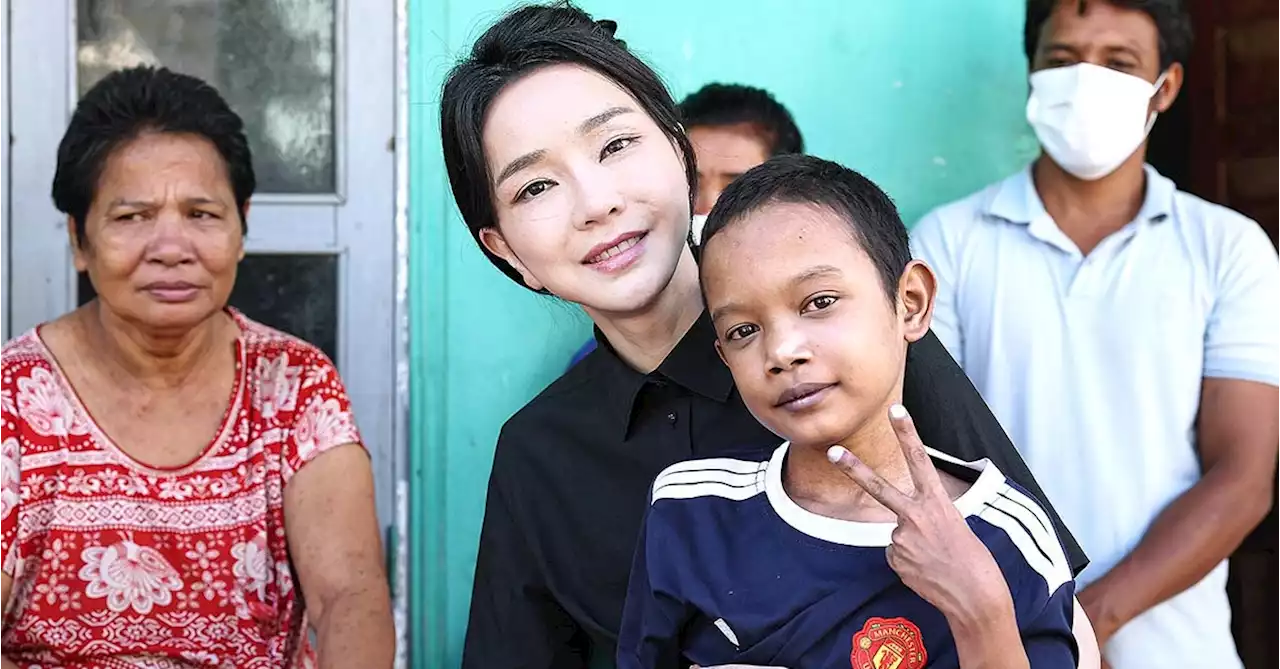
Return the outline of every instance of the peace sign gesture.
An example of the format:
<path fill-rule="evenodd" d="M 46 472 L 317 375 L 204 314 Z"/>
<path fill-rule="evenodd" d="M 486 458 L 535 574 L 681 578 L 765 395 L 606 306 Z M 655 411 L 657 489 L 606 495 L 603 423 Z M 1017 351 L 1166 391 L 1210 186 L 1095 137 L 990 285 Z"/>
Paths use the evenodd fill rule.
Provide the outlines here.
<path fill-rule="evenodd" d="M 895 404 L 889 410 L 890 419 L 904 455 L 914 488 L 909 494 L 898 489 L 843 447 L 835 446 L 828 450 L 828 459 L 874 498 L 897 515 L 897 524 L 886 552 L 888 563 L 907 586 L 950 618 L 976 616 L 983 618 L 996 607 L 1012 609 L 1012 602 L 1003 575 L 991 554 L 972 531 L 953 503 L 917 432 L 905 407 Z"/>

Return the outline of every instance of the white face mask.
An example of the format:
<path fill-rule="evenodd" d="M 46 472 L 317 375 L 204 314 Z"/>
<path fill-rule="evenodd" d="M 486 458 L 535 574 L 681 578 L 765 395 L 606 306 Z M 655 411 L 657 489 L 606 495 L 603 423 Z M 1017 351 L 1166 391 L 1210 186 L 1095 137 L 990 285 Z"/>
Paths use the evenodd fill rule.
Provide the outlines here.
<path fill-rule="evenodd" d="M 1027 103 L 1026 116 L 1044 149 L 1061 168 L 1081 179 L 1096 180 L 1113 172 L 1142 144 L 1156 119 L 1156 112 L 1148 112 L 1150 100 L 1160 88 L 1165 78 L 1163 72 L 1154 85 L 1139 77 L 1088 63 L 1041 70 L 1030 75 L 1031 93 Z"/>
<path fill-rule="evenodd" d="M 695 246 L 700 245 L 701 241 L 701 234 L 706 223 L 707 219 L 707 215 L 693 215 L 691 226 L 692 234 Z"/>

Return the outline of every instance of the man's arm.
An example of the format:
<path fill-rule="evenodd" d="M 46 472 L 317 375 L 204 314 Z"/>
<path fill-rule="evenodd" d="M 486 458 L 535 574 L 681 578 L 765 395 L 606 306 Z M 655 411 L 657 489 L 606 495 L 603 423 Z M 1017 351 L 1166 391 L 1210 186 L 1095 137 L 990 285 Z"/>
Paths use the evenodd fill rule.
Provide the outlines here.
<path fill-rule="evenodd" d="M 294 475 L 285 489 L 285 524 L 288 543 L 318 642 L 318 657 L 321 667 L 392 667 L 395 653 L 395 632 L 375 510 L 373 473 L 368 455 L 359 444 L 346 444 L 320 454 Z"/>
<path fill-rule="evenodd" d="M 1276 385 L 1231 379 L 1204 379 L 1198 423 L 1198 441 L 1203 474 L 1201 480 L 1172 502 L 1156 519 L 1134 550 L 1102 577 L 1080 593 L 1080 600 L 1094 625 L 1101 646 L 1126 622 L 1202 580 L 1215 566 L 1227 558 L 1270 509 L 1277 458 L 1277 403 L 1280 399 Z"/>
<path fill-rule="evenodd" d="M 461 669 L 487 669 L 491 667 L 508 667 L 514 669 L 583 669 L 587 664 L 589 651 L 582 630 L 554 599 L 546 586 L 537 562 L 524 533 L 533 527 L 521 515 L 521 467 L 514 444 L 504 445 L 505 436 L 500 436 L 489 484 L 471 600 L 469 622 L 465 638 Z"/>
<path fill-rule="evenodd" d="M 1277 404 L 1280 361 L 1277 357 L 1280 304 L 1276 287 L 1280 280 L 1280 263 L 1269 239 L 1255 223 L 1231 213 L 1208 229 L 1217 237 L 1208 251 L 1216 298 L 1206 324 L 1203 355 L 1203 380 L 1196 429 L 1202 478 L 1160 513 L 1136 547 L 1109 572 L 1081 592 L 1079 599 L 1092 620 L 1101 647 L 1124 623 L 1195 584 L 1236 549 L 1245 536 L 1263 519 L 1271 505 L 1277 457 Z"/>

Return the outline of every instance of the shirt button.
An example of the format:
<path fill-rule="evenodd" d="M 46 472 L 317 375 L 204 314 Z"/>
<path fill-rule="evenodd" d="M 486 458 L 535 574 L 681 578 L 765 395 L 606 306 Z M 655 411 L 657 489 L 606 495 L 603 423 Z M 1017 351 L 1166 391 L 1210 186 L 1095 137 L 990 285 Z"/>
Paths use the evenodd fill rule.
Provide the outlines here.
<path fill-rule="evenodd" d="M 677 423 L 678 416 L 675 412 L 671 412 L 667 414 L 667 418 L 670 424 L 673 426 Z"/>

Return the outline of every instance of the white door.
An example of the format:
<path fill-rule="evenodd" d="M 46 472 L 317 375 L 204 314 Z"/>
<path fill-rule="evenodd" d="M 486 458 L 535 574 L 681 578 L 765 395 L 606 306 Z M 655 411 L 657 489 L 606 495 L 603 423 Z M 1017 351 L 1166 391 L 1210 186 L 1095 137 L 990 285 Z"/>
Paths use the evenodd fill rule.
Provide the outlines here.
<path fill-rule="evenodd" d="M 9 190 L 10 176 L 10 99 L 9 74 L 10 67 L 9 32 L 10 6 L 8 0 L 0 0 L 0 215 L 3 219 L 3 223 L 0 227 L 0 338 L 6 341 L 10 338 L 10 300 L 9 259 L 11 219 L 10 212 L 11 199 Z"/>
<path fill-rule="evenodd" d="M 395 287 L 395 7 L 392 0 L 357 0 L 337 0 L 11 0 L 8 30 L 9 148 L 6 295 L 9 305 L 6 339 L 66 312 L 91 296 L 91 288 L 72 268 L 64 219 L 53 207 L 50 194 L 58 144 L 79 95 L 110 70 L 140 64 L 162 65 L 200 77 L 215 86 L 244 119 L 254 156 L 258 187 L 248 220 L 247 252 L 230 302 L 251 317 L 319 344 L 335 361 L 348 386 L 358 422 L 373 458 L 378 488 L 378 512 L 384 529 L 393 523 L 396 450 L 393 439 L 395 398 L 394 321 Z"/>

